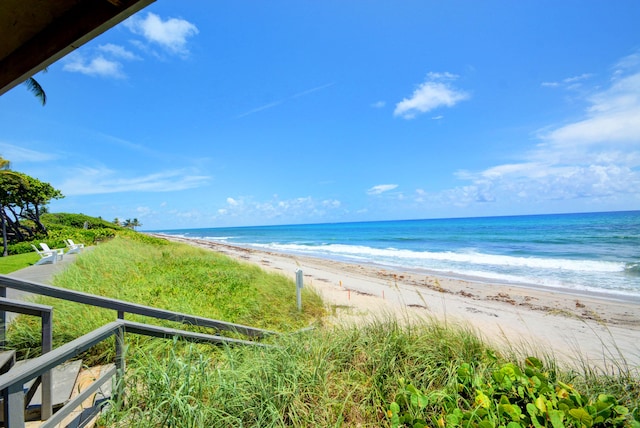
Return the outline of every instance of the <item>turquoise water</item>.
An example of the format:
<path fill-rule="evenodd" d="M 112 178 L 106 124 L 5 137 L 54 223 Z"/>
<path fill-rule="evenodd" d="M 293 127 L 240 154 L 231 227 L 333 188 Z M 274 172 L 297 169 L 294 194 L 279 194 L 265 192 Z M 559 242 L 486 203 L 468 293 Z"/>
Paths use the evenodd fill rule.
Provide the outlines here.
<path fill-rule="evenodd" d="M 352 262 L 376 264 L 393 268 L 416 270 L 451 276 L 469 276 L 488 281 L 497 281 L 640 296 L 640 211 L 498 217 L 416 220 L 251 227 L 163 230 L 158 232 L 241 245 L 267 250 Z"/>

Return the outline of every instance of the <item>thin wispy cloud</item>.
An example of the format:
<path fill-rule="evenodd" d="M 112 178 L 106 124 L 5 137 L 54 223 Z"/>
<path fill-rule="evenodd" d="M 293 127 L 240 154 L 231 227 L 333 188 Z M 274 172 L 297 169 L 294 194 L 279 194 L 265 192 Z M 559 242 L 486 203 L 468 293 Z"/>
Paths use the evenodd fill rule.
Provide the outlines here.
<path fill-rule="evenodd" d="M 540 86 L 554 88 L 558 87 L 562 87 L 568 89 L 575 89 L 580 88 L 583 82 L 593 77 L 593 74 L 589 73 L 584 73 L 579 75 L 566 78 L 559 81 L 550 81 L 542 82 Z"/>
<path fill-rule="evenodd" d="M 58 155 L 49 151 L 39 151 L 33 150 L 7 143 L 0 142 L 0 156 L 11 162 L 42 162 L 54 160 L 59 158 Z"/>
<path fill-rule="evenodd" d="M 277 102 L 272 102 L 256 108 L 248 111 L 237 116 L 236 117 L 236 118 L 240 118 L 251 115 L 255 113 L 275 107 L 282 104 L 285 101 L 275 101 Z"/>
<path fill-rule="evenodd" d="M 293 95 L 290 98 L 292 99 L 302 97 L 310 94 L 330 87 L 334 85 L 335 83 L 333 82 L 331 83 L 326 84 L 303 91 Z"/>
<path fill-rule="evenodd" d="M 387 102 L 382 101 L 378 101 L 372 104 L 371 103 L 371 107 L 376 108 L 381 108 L 385 107 L 386 103 Z"/>
<path fill-rule="evenodd" d="M 457 80 L 458 76 L 448 72 L 442 73 L 436 73 L 432 72 L 427 75 L 426 81 L 421 84 L 418 87 L 409 98 L 405 98 L 397 104 L 394 111 L 394 115 L 402 117 L 406 119 L 412 119 L 419 114 L 423 114 L 441 107 L 452 107 L 460 102 L 470 98 L 470 94 L 451 85 L 453 81 Z"/>
<path fill-rule="evenodd" d="M 378 195 L 388 191 L 390 191 L 395 189 L 399 186 L 396 184 L 380 184 L 382 185 L 377 185 L 372 187 L 365 192 L 370 195 Z"/>
<path fill-rule="evenodd" d="M 85 195 L 92 195 L 125 192 L 170 192 L 196 188 L 207 184 L 210 180 L 209 176 L 193 174 L 185 170 L 169 170 L 142 176 L 124 177 L 122 173 L 106 168 L 94 168 L 85 167 L 74 169 L 71 176 L 62 182 L 59 187 L 66 196 Z"/>
<path fill-rule="evenodd" d="M 302 91 L 283 99 L 271 102 L 256 108 L 250 110 L 240 114 L 235 117 L 237 119 L 245 117 L 259 112 L 273 108 L 295 99 L 310 95 L 311 94 L 331 87 L 335 84 L 333 82 Z"/>

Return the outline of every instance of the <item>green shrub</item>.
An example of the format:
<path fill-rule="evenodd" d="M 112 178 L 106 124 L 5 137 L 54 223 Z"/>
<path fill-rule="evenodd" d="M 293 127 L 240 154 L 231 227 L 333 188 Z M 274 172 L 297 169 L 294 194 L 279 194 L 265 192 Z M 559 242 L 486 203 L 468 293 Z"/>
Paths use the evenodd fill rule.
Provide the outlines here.
<path fill-rule="evenodd" d="M 66 248 L 66 239 L 71 239 L 75 242 L 87 245 L 94 245 L 113 238 L 118 235 L 124 235 L 142 242 L 162 241 L 117 225 L 101 219 L 81 214 L 57 213 L 46 213 L 41 216 L 41 220 L 47 229 L 47 235 L 38 235 L 32 240 L 8 245 L 8 254 L 13 255 L 28 253 L 33 251 L 32 244 L 39 248 L 39 243 L 44 242 L 51 248 Z"/>
<path fill-rule="evenodd" d="M 545 371 L 541 361 L 534 357 L 530 357 L 525 360 L 524 370 L 512 362 L 506 363 L 491 372 L 478 373 L 470 362 L 461 364 L 457 371 L 458 384 L 457 391 L 442 395 L 442 391 L 423 393 L 412 385 L 401 382 L 399 394 L 389 407 L 387 413 L 393 427 L 425 427 L 429 426 L 479 428 L 562 428 L 566 427 L 585 428 L 624 427 L 640 428 L 640 424 L 615 395 L 600 393 L 593 397 L 587 397 L 571 385 L 557 380 L 554 372 Z"/>

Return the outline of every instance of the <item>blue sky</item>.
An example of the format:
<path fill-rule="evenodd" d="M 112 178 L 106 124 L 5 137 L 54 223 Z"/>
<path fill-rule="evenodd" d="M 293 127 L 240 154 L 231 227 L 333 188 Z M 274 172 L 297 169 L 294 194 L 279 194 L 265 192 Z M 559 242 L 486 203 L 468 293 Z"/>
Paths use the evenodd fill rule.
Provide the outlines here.
<path fill-rule="evenodd" d="M 22 84 L 0 98 L 0 155 L 12 162 L 12 168 L 50 183 L 66 196 L 50 205 L 52 212 L 79 212 L 108 219 L 138 218 L 146 230 L 184 228 L 599 211 L 640 210 L 640 1 L 516 1 L 364 1 L 360 0 L 180 1 L 159 0 L 35 76 L 48 93 L 48 103 L 43 108 Z"/>

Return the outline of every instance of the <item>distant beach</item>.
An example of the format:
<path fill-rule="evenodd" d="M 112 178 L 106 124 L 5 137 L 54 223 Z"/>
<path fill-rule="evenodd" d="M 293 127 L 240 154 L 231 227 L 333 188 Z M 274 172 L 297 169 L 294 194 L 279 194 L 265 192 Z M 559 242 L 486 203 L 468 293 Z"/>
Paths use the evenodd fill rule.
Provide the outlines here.
<path fill-rule="evenodd" d="M 219 252 L 241 261 L 255 264 L 265 269 L 294 278 L 297 269 L 303 270 L 306 286 L 313 287 L 335 311 L 334 322 L 361 322 L 363 318 L 393 314 L 400 317 L 431 317 L 444 322 L 463 325 L 474 329 L 487 340 L 501 346 L 507 346 L 523 352 L 551 353 L 563 361 L 573 364 L 584 362 L 607 369 L 613 367 L 612 361 L 621 362 L 635 368 L 640 367 L 640 299 L 631 295 L 622 295 L 564 288 L 557 289 L 535 285 L 516 284 L 421 273 L 414 270 L 389 268 L 366 263 L 357 263 L 265 250 L 202 239 L 167 234 L 151 233 L 153 235 Z"/>

